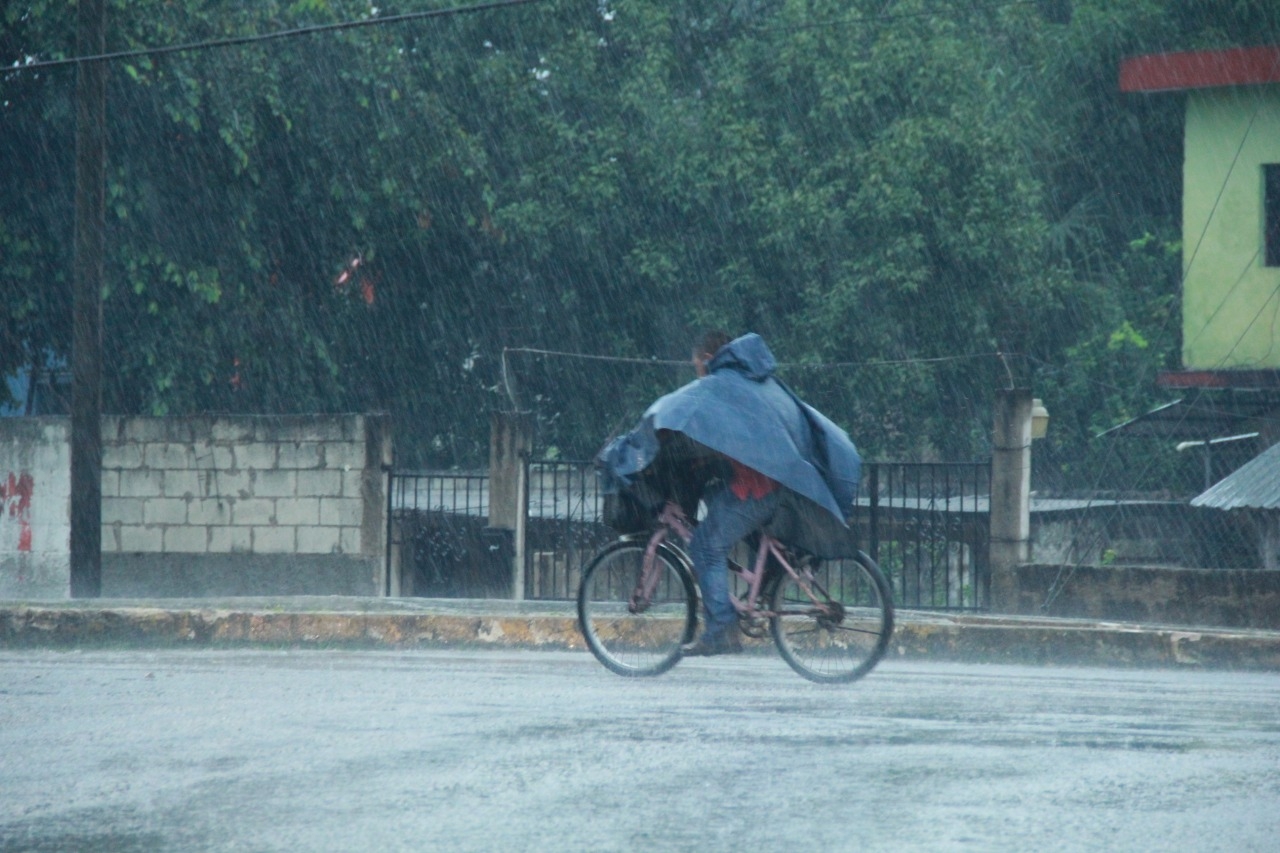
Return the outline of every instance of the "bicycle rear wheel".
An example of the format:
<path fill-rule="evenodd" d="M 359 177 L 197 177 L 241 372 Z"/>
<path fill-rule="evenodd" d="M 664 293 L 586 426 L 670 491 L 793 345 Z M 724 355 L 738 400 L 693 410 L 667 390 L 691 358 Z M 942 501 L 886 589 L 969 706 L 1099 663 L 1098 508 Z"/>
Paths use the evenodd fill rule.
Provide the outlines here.
<path fill-rule="evenodd" d="M 659 544 L 645 587 L 652 593 L 634 598 L 645 577 L 645 554 L 647 542 L 623 542 L 610 545 L 596 557 L 584 572 L 578 595 L 579 625 L 588 648 L 605 667 L 623 676 L 654 676 L 667 671 L 679 660 L 681 644 L 692 640 L 696 627 L 696 587 L 682 554 L 669 544 Z"/>
<path fill-rule="evenodd" d="M 800 580 L 783 573 L 777 580 L 770 599 L 772 606 L 771 631 L 780 654 L 795 671 L 809 680 L 822 683 L 851 682 L 863 676 L 874 667 L 886 651 L 893 629 L 894 614 L 890 587 L 877 565 L 866 554 L 859 552 L 856 558 L 815 564 L 797 570 Z"/>

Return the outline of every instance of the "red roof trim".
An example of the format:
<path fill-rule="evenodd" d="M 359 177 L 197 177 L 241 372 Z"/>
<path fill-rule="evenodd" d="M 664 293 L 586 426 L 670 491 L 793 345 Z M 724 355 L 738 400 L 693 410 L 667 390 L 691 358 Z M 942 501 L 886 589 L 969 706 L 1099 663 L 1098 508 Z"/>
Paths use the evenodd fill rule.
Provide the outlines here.
<path fill-rule="evenodd" d="M 1120 90 L 1126 92 L 1160 91 L 1280 82 L 1280 45 L 1210 51 L 1155 54 L 1123 60 L 1120 67 Z"/>
<path fill-rule="evenodd" d="M 1274 388 L 1280 387 L 1280 371 L 1272 370 L 1237 370 L 1217 371 L 1205 370 L 1201 371 L 1159 372 L 1156 382 L 1158 387 L 1171 389 L 1182 388 L 1220 388 L 1243 389 Z"/>

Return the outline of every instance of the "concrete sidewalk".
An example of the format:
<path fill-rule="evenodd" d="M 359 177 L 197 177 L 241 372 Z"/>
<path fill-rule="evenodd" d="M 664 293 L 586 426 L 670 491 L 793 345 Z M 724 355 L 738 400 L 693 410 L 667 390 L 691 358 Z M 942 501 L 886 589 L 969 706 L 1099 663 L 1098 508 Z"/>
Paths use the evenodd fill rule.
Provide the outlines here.
<path fill-rule="evenodd" d="M 519 602 L 495 599 L 477 600 L 289 596 L 268 598 L 118 600 L 108 599 L 37 602 L 0 601 L 0 648 L 70 648 L 94 646 L 190 646 L 266 645 L 271 646 L 499 647 L 553 649 L 583 649 L 572 602 Z M 1197 666 L 1228 669 L 1280 670 L 1280 631 L 1146 625 L 1083 620 L 898 611 L 891 655 L 915 659 L 963 660 L 976 662 L 1140 666 Z M 768 650 L 770 642 L 755 641 Z"/>

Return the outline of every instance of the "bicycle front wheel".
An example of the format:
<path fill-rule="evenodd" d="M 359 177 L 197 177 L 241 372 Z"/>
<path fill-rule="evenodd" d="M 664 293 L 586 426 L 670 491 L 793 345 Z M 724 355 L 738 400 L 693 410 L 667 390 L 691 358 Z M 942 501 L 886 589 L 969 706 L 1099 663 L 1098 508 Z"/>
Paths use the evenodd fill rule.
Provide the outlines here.
<path fill-rule="evenodd" d="M 777 581 L 770 600 L 772 604 L 771 631 L 780 654 L 795 671 L 809 680 L 822 683 L 852 682 L 868 673 L 884 655 L 893 631 L 894 614 L 890 587 L 877 565 L 865 554 L 860 551 L 856 558 L 822 563 L 799 569 L 797 578 L 784 573 Z"/>
<path fill-rule="evenodd" d="M 668 544 L 659 545 L 651 565 L 645 570 L 646 542 L 618 542 L 602 551 L 584 571 L 578 595 L 579 625 L 588 648 L 605 667 L 623 676 L 654 676 L 667 671 L 679 660 L 681 644 L 692 640 L 696 627 L 697 598 L 693 579 L 680 553 Z"/>

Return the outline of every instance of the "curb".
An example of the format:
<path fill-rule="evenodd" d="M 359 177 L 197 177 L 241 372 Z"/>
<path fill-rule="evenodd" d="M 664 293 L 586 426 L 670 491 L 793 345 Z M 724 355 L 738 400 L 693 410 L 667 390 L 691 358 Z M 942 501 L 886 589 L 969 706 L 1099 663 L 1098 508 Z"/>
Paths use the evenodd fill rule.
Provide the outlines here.
<path fill-rule="evenodd" d="M 362 645 L 395 647 L 504 646 L 523 648 L 584 648 L 573 617 L 482 616 L 453 614 L 339 612 L 284 612 L 216 609 L 174 610 L 140 607 L 87 610 L 48 609 L 25 607 L 0 610 L 0 647 L 19 648 L 117 644 L 189 646 L 224 645 L 296 645 L 303 646 Z"/>
<path fill-rule="evenodd" d="M 1115 624 L 1077 623 L 1065 619 L 1061 624 L 986 624 L 979 622 L 940 627 L 932 624 L 905 624 L 895 631 L 893 643 L 900 657 L 997 663 L 1150 667 L 1198 667 L 1214 669 L 1280 671 L 1280 632 L 1180 628 Z"/>
<path fill-rule="evenodd" d="M 165 647 L 269 646 L 324 647 L 585 649 L 573 615 L 544 606 L 528 612 L 477 612 L 512 609 L 507 602 L 438 602 L 438 611 L 388 609 L 356 600 L 352 609 L 301 609 L 306 601 L 272 605 L 245 602 L 246 606 L 161 606 L 124 603 L 110 606 L 0 604 L 0 649 L 73 648 L 90 646 Z M 903 659 L 1053 665 L 1176 667 L 1280 671 L 1280 631 L 1152 626 L 1079 620 L 981 616 L 955 616 L 906 611 L 899 613 L 889 656 Z M 768 639 L 750 644 L 770 647 Z"/>

